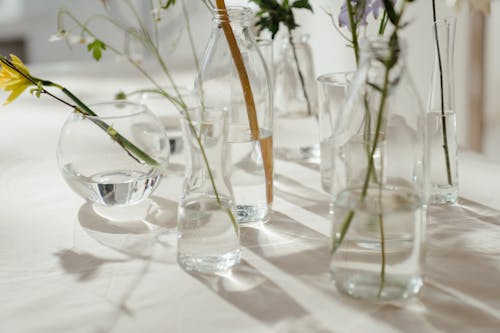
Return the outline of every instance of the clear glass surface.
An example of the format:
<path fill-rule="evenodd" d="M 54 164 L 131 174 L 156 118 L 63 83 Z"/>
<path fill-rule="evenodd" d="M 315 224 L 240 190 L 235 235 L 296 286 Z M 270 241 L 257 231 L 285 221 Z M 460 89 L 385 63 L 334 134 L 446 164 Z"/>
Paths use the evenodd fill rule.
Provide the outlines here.
<path fill-rule="evenodd" d="M 423 253 L 424 217 L 423 204 L 420 198 L 404 188 L 389 188 L 382 191 L 378 188 L 370 188 L 364 202 L 359 201 L 361 189 L 357 188 L 340 192 L 334 206 L 333 236 L 337 241 L 340 237 L 343 220 L 352 211 L 356 211 L 350 226 L 350 231 L 343 240 L 341 246 L 334 254 L 331 261 L 330 270 L 337 287 L 341 291 L 356 298 L 370 299 L 376 301 L 388 301 L 408 298 L 418 293 L 423 283 Z"/>
<path fill-rule="evenodd" d="M 279 155 L 287 159 L 296 160 L 307 160 L 311 162 L 319 162 L 318 113 L 318 104 L 312 50 L 308 41 L 308 35 L 302 34 L 296 34 L 291 36 L 287 35 L 283 38 L 275 69 L 274 103 L 275 107 L 275 144 Z"/>
<path fill-rule="evenodd" d="M 108 102 L 91 106 L 97 117 L 83 116 L 76 112 L 71 114 L 66 121 L 60 134 L 57 152 L 58 162 L 62 175 L 70 187 L 78 194 L 91 203 L 104 206 L 128 206 L 136 204 L 149 197 L 158 186 L 161 176 L 165 172 L 169 158 L 169 142 L 163 127 L 159 125 L 158 118 L 144 106 L 128 102 Z M 117 132 L 132 144 L 147 154 L 159 164 L 154 166 L 140 161 L 116 141 L 111 138 L 107 131 Z M 104 124 L 111 126 L 109 130 L 104 130 L 96 124 Z"/>
<path fill-rule="evenodd" d="M 201 73 L 197 78 L 195 84 L 200 101 L 205 107 L 227 109 L 230 114 L 230 127 L 228 139 L 230 146 L 229 153 L 231 166 L 228 174 L 231 182 L 237 209 L 237 218 L 239 223 L 262 223 L 268 221 L 273 201 L 273 117 L 271 80 L 266 62 L 268 55 L 262 53 L 251 30 L 252 11 L 247 7 L 229 7 L 226 11 L 214 11 L 212 33 L 202 59 Z M 230 24 L 240 51 L 252 93 L 251 98 L 243 93 L 242 79 L 236 66 L 225 34 L 222 28 L 224 24 Z"/>
<path fill-rule="evenodd" d="M 428 147 L 426 137 L 426 114 L 405 67 L 405 47 L 402 40 L 399 49 L 392 49 L 387 38 L 376 38 L 363 41 L 361 45 L 360 67 L 351 80 L 345 101 L 332 134 L 332 183 L 331 188 L 333 199 L 332 253 L 330 268 L 333 281 L 339 290 L 354 297 L 380 302 L 406 299 L 417 294 L 422 286 L 424 267 L 423 247 L 428 185 Z M 395 59 L 391 67 L 387 67 L 388 59 Z"/>
<path fill-rule="evenodd" d="M 179 203 L 178 220 L 177 259 L 180 266 L 187 270 L 206 272 L 224 271 L 239 263 L 241 254 L 239 243 L 239 227 L 236 218 L 233 195 L 228 173 L 229 165 L 227 157 L 229 146 L 227 141 L 228 131 L 228 111 L 223 109 L 194 108 L 188 111 L 181 121 L 185 144 L 186 170 L 182 197 Z"/>
<path fill-rule="evenodd" d="M 454 67 L 454 45 L 456 20 L 452 16 L 435 22 L 432 27 L 433 33 L 433 42 L 435 50 L 435 59 L 432 77 L 432 81 L 427 112 L 427 122 L 429 134 L 431 176 L 430 199 L 430 204 L 454 204 L 458 199 L 458 159 L 455 106 Z"/>
<path fill-rule="evenodd" d="M 354 72 L 338 72 L 321 75 L 317 80 L 319 84 L 319 122 L 320 154 L 321 158 L 320 165 L 321 184 L 324 191 L 332 193 L 331 185 L 332 181 L 333 148 L 335 127 L 338 121 L 345 99 L 349 82 L 352 78 Z"/>

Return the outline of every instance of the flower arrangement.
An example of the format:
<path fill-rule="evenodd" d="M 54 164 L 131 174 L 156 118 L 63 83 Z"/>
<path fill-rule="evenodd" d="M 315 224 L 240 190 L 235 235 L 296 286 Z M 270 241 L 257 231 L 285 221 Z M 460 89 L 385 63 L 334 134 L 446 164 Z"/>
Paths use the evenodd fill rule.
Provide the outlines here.
<path fill-rule="evenodd" d="M 10 93 L 4 105 L 11 103 L 26 90 L 30 86 L 34 87 L 30 92 L 39 98 L 42 95 L 47 95 L 64 104 L 84 116 L 97 116 L 90 108 L 66 88 L 54 82 L 36 77 L 31 75 L 29 70 L 17 56 L 11 55 L 10 60 L 4 56 L 0 55 L 1 70 L 0 71 L 0 87 Z M 155 167 L 160 164 L 115 130 L 112 126 L 101 120 L 91 117 L 92 122 L 103 130 L 133 158 L 139 163 L 145 163 Z M 74 104 L 64 100 L 47 90 L 48 86 L 59 90 L 67 96 Z"/>
<path fill-rule="evenodd" d="M 356 65 L 359 65 L 359 42 L 361 31 L 361 27 L 367 27 L 372 16 L 375 21 L 380 19 L 379 23 L 378 34 L 383 35 L 390 20 L 387 11 L 384 0 L 354 0 L 352 1 L 343 1 L 338 18 L 338 28 L 332 13 L 327 13 L 334 22 L 334 27 L 347 42 L 349 46 L 353 49 Z M 350 36 L 348 36 L 341 31 L 340 28 L 346 28 L 349 30 Z M 392 5 L 396 4 L 396 0 L 389 0 Z"/>
<path fill-rule="evenodd" d="M 79 43 L 86 45 L 87 49 L 95 60 L 99 61 L 105 52 L 110 52 L 126 60 L 140 73 L 149 80 L 154 87 L 146 90 L 151 93 L 155 93 L 164 97 L 169 101 L 187 118 L 193 133 L 197 133 L 189 115 L 188 106 L 181 93 L 179 87 L 171 73 L 165 60 L 161 55 L 159 47 L 158 25 L 161 20 L 161 13 L 172 8 L 176 3 L 180 5 L 195 62 L 198 66 L 198 61 L 191 31 L 188 11 L 184 0 L 173 0 L 159 1 L 156 8 L 151 1 L 152 33 L 147 29 L 139 14 L 138 8 L 129 0 L 122 2 L 135 20 L 138 28 L 128 26 L 109 15 L 97 14 L 90 17 L 83 21 L 79 19 L 67 9 L 61 8 L 58 14 L 58 33 L 49 40 L 64 40 L 70 45 L 72 36 L 70 32 L 79 31 Z M 11 94 L 5 103 L 10 103 L 29 87 L 34 86 L 31 93 L 37 96 L 48 95 L 65 104 L 73 110 L 80 113 L 84 116 L 97 116 L 92 110 L 65 87 L 51 81 L 35 77 L 30 74 L 28 69 L 17 56 L 12 55 L 10 60 L 0 55 L 0 60 L 2 67 L 0 74 L 0 87 Z M 150 52 L 167 80 L 173 88 L 173 93 L 166 90 L 145 67 L 141 62 L 134 58 L 126 47 L 121 48 L 104 41 L 90 27 L 91 23 L 97 20 L 105 20 L 111 27 L 122 31 L 146 50 Z M 94 118 L 89 118 L 123 148 L 133 158 L 138 162 L 154 165 L 159 164 L 134 145 L 109 125 L 104 122 Z M 216 198 L 221 203 L 201 140 L 200 133 L 196 137 L 203 159 L 206 164 Z M 57 88 L 76 104 L 68 102 L 53 94 L 45 88 Z M 238 226 L 231 209 L 226 209 L 237 232 Z M 117 98 L 126 98 L 127 94 L 119 93 Z M 106 1 L 102 1 L 105 11 L 108 5 Z M 210 6 L 210 1 L 204 1 L 205 5 Z"/>
<path fill-rule="evenodd" d="M 345 161 L 344 168 L 357 167 L 361 173 L 353 175 L 356 179 L 346 185 L 347 189 L 337 195 L 334 211 L 334 226 L 331 247 L 332 261 L 348 258 L 351 253 L 363 251 L 363 246 L 351 248 L 349 244 L 358 242 L 345 237 L 350 233 L 354 234 L 353 238 L 360 239 L 364 237 L 359 232 L 360 225 L 366 226 L 367 231 L 377 244 L 370 244 L 380 255 L 380 266 L 377 289 L 373 297 L 380 299 L 393 297 L 383 295 L 386 285 L 386 269 L 388 261 L 388 241 L 386 231 L 386 216 L 390 216 L 391 205 L 397 205 L 385 195 L 399 187 L 390 183 L 385 184 L 387 177 L 379 161 L 384 159 L 382 150 L 388 143 L 388 122 L 391 97 L 400 78 L 396 75 L 401 64 L 402 50 L 400 31 L 408 24 L 403 20 L 407 5 L 414 0 L 394 1 L 390 0 L 376 1 L 353 1 L 347 0 L 342 7 L 339 17 L 340 26 L 346 26 L 352 33 L 351 45 L 358 63 L 359 59 L 358 47 L 359 27 L 367 24 L 367 17 L 371 15 L 380 19 L 378 34 L 383 35 L 387 27 L 392 27 L 389 36 L 383 39 L 385 48 L 380 52 L 369 48 L 373 55 L 367 62 L 370 67 L 362 67 L 354 79 L 360 87 L 357 102 L 365 114 L 352 115 L 350 105 L 355 100 L 347 100 L 344 113 L 344 117 L 363 118 L 361 124 L 357 122 L 353 125 L 355 134 L 345 133 L 339 134 L 352 137 L 339 139 L 346 143 L 338 149 L 342 155 L 339 159 L 349 160 L 351 152 L 356 165 L 351 160 L 352 165 Z M 397 184 L 403 182 L 398 173 L 393 180 Z M 361 266 L 361 262 L 354 262 L 351 267 Z M 376 70 L 376 75 L 370 75 L 370 69 Z M 346 249 L 338 254 L 346 241 Z M 417 122 L 417 126 L 422 126 L 423 122 Z M 407 194 L 403 194 L 401 198 L 408 198 Z M 346 203 L 342 201 L 353 200 Z M 406 188 L 402 184 L 401 189 Z M 409 169 L 414 170 L 412 165 Z"/>

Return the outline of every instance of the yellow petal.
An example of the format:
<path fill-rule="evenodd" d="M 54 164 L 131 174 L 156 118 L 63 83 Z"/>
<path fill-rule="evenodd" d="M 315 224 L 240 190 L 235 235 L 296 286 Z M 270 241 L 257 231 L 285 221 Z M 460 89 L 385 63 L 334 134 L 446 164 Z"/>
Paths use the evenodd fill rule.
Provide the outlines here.
<path fill-rule="evenodd" d="M 11 60 L 12 63 L 25 74 L 29 74 L 29 70 L 24 64 L 16 55 L 10 54 Z"/>
<path fill-rule="evenodd" d="M 23 85 L 15 88 L 8 97 L 6 101 L 2 104 L 5 105 L 6 105 L 10 103 L 16 99 L 28 86 L 27 85 Z"/>

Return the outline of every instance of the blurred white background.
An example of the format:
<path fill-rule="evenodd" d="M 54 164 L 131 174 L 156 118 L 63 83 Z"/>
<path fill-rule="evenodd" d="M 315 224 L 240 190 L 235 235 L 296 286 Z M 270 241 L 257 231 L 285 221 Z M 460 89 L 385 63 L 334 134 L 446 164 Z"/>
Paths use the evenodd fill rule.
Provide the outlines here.
<path fill-rule="evenodd" d="M 73 64 L 77 62 L 83 68 L 92 62 L 91 56 L 87 51 L 85 45 L 76 44 L 70 48 L 62 41 L 49 43 L 49 37 L 57 33 L 57 13 L 59 8 L 65 7 L 82 20 L 94 14 L 103 12 L 103 2 L 108 3 L 116 17 L 126 21 L 133 20 L 129 12 L 123 10 L 123 0 L 0 0 L 0 50 L 1 54 L 15 53 L 23 56 L 27 63 L 39 66 Z M 355 69 L 352 52 L 333 27 L 330 18 L 324 13 L 324 9 L 331 11 L 337 17 L 342 0 L 310 0 L 314 8 L 314 14 L 304 11 L 297 11 L 297 19 L 303 31 L 310 34 L 317 77 L 323 73 Z M 406 28 L 404 34 L 409 44 L 408 65 L 421 97 L 423 104 L 426 105 L 434 56 L 431 25 L 432 17 L 430 0 L 418 0 L 409 7 L 407 19 L 411 24 Z M 486 127 L 484 150 L 489 157 L 500 161 L 500 155 L 495 148 L 500 140 L 500 104 L 496 102 L 496 87 L 500 87 L 500 66 L 494 61 L 500 47 L 495 32 L 500 32 L 500 2 L 493 0 L 492 11 L 487 21 L 486 52 L 486 81 L 485 99 Z M 453 15 L 457 17 L 457 26 L 455 56 L 456 101 L 457 106 L 459 143 L 463 146 L 468 147 L 467 118 L 468 75 L 470 38 L 470 13 L 466 6 L 459 12 L 446 6 L 446 1 L 438 0 L 438 11 L 441 16 Z M 182 68 L 195 68 L 187 42 L 182 36 L 184 31 L 182 16 L 174 10 L 162 19 L 161 37 L 165 48 L 166 58 L 171 67 Z M 192 16 L 193 31 L 198 50 L 201 54 L 210 33 L 211 15 L 199 0 L 186 0 Z M 101 39 L 118 44 L 123 43 L 123 34 L 106 26 L 101 22 L 94 25 Z M 150 15 L 148 1 L 132 0 L 143 10 L 139 13 L 144 17 Z M 117 58 L 108 54 L 104 55 L 102 62 L 116 63 Z M 244 0 L 226 0 L 227 5 L 248 3 Z M 64 66 L 69 70 L 78 70 L 78 66 Z M 124 71 L 129 71 L 131 66 L 123 65 Z"/>

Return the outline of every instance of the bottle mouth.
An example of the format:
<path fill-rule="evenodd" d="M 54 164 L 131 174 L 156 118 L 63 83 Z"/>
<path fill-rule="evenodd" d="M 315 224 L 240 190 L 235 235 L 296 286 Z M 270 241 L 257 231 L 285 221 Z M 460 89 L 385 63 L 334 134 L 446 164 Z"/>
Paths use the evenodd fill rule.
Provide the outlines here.
<path fill-rule="evenodd" d="M 452 16 L 448 16 L 450 17 L 445 17 L 437 20 L 433 22 L 434 25 L 438 27 L 443 26 L 450 26 L 448 25 L 455 26 L 456 24 L 456 18 Z"/>
<path fill-rule="evenodd" d="M 252 11 L 250 7 L 242 6 L 227 6 L 226 9 L 221 9 L 217 8 L 213 10 L 214 21 L 218 23 L 241 22 L 250 22 L 252 17 Z"/>

